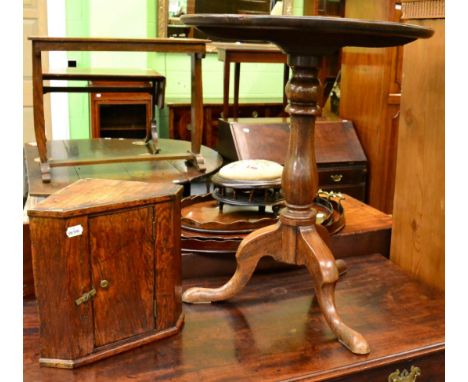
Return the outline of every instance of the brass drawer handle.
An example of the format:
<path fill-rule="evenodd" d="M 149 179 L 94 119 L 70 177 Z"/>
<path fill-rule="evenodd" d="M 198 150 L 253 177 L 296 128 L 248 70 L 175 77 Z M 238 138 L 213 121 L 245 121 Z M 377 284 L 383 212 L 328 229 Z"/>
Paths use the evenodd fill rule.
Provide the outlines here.
<path fill-rule="evenodd" d="M 94 288 L 90 290 L 91 291 L 85 293 L 77 299 L 75 301 L 76 305 L 78 306 L 88 301 L 93 297 L 96 295 L 96 291 Z"/>
<path fill-rule="evenodd" d="M 104 279 L 100 281 L 100 287 L 104 289 L 108 288 L 109 284 L 109 281 L 108 280 L 104 280 Z"/>
<path fill-rule="evenodd" d="M 330 175 L 330 177 L 333 181 L 337 183 L 341 181 L 343 177 L 343 175 L 341 174 L 332 174 L 334 175 Z"/>
<path fill-rule="evenodd" d="M 415 366 L 411 366 L 410 372 L 409 372 L 405 369 L 400 373 L 399 369 L 391 373 L 388 377 L 388 382 L 415 382 L 417 377 L 421 375 L 421 370 L 420 368 Z"/>

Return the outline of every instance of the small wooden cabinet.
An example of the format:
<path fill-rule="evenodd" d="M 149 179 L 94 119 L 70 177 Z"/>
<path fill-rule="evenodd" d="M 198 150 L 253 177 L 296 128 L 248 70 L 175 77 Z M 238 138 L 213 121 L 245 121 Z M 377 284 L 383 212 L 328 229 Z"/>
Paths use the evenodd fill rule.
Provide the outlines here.
<path fill-rule="evenodd" d="M 123 92 L 102 92 L 100 93 L 91 93 L 90 98 L 90 112 L 92 138 L 138 138 L 142 139 L 149 135 L 151 130 L 152 108 L 152 97 L 150 93 Z M 150 86 L 149 83 L 121 82 L 112 82 L 123 87 L 128 86 Z M 98 86 L 105 86 L 109 83 L 105 81 L 92 81 L 91 85 Z"/>
<path fill-rule="evenodd" d="M 179 332 L 183 321 L 181 298 L 180 216 L 181 187 L 175 185 L 95 179 L 82 179 L 55 193 L 29 210 L 33 266 L 37 301 L 40 318 L 40 335 L 41 339 L 40 362 L 44 366 L 73 368 Z"/>

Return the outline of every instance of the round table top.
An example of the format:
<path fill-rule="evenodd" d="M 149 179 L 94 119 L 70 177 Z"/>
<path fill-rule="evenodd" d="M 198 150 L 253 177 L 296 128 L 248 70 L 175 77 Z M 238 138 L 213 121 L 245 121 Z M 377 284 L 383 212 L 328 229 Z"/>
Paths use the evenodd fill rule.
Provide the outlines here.
<path fill-rule="evenodd" d="M 259 41 L 276 43 L 285 53 L 293 55 L 325 55 L 330 54 L 345 46 L 375 47 L 387 47 L 401 45 L 411 42 L 419 38 L 427 38 L 432 36 L 433 30 L 419 26 L 399 23 L 333 17 L 311 16 L 280 16 L 258 15 L 216 14 L 195 14 L 191 15 L 182 15 L 181 20 L 186 24 L 195 27 L 213 39 L 223 39 L 248 42 Z"/>
<path fill-rule="evenodd" d="M 199 178 L 212 174 L 222 166 L 223 161 L 221 156 L 214 150 L 205 146 L 201 146 L 201 153 L 205 160 L 206 172 L 201 172 L 192 166 L 188 166 L 184 160 L 153 160 L 138 162 L 103 163 L 84 165 L 77 164 L 73 166 L 51 168 L 51 183 L 42 183 L 37 146 L 34 142 L 24 144 L 25 162 L 27 172 L 28 188 L 29 195 L 36 196 L 47 196 L 71 184 L 79 179 L 88 178 L 130 180 L 152 183 L 166 183 L 187 184 Z M 134 156 L 147 155 L 148 150 L 141 139 L 99 138 L 92 139 L 64 140 L 52 140 L 47 142 L 49 158 L 60 160 L 89 159 L 109 159 Z M 159 145 L 162 154 L 187 153 L 191 148 L 191 142 L 187 141 L 171 139 L 159 139 Z"/>

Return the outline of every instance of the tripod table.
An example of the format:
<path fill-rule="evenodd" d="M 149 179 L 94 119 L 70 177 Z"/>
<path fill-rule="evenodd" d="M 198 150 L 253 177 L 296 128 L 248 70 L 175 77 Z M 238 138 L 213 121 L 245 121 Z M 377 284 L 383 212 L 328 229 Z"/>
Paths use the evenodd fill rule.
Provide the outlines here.
<path fill-rule="evenodd" d="M 281 211 L 279 223 L 255 230 L 243 240 L 236 253 L 237 265 L 236 272 L 226 284 L 218 288 L 190 288 L 183 295 L 183 302 L 198 303 L 226 300 L 238 293 L 249 281 L 260 258 L 269 255 L 278 261 L 305 266 L 312 275 L 316 297 L 326 321 L 341 343 L 353 353 L 366 354 L 370 352 L 370 347 L 363 336 L 343 323 L 336 310 L 334 292 L 339 273 L 336 261 L 327 244 L 326 234 L 315 224 L 316 212 L 311 206 L 318 189 L 318 179 L 314 148 L 314 133 L 315 119 L 322 113 L 319 105 L 321 86 L 318 77 L 318 70 L 322 58 L 337 52 L 341 48 L 347 46 L 376 47 L 387 47 L 406 44 L 420 38 L 427 38 L 434 34 L 432 30 L 423 27 L 387 22 L 366 21 L 351 19 L 313 16 L 307 17 L 281 16 L 219 15 L 204 14 L 181 16 L 186 25 L 194 26 L 213 39 L 241 41 L 265 41 L 277 44 L 288 57 L 288 64 L 292 70 L 292 77 L 286 85 L 287 104 L 286 111 L 291 115 L 291 121 L 288 154 L 282 177 L 282 188 L 287 206 Z"/>

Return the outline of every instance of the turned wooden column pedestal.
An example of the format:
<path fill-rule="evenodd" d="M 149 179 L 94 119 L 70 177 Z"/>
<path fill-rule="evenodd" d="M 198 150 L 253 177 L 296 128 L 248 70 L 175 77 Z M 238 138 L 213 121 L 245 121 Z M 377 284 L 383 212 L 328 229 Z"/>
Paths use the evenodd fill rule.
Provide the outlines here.
<path fill-rule="evenodd" d="M 218 289 L 192 288 L 183 293 L 183 302 L 201 303 L 225 300 L 234 296 L 245 286 L 251 277 L 260 258 L 269 255 L 276 260 L 290 264 L 305 265 L 311 274 L 314 284 L 317 300 L 328 323 L 341 342 L 355 354 L 369 354 L 369 346 L 363 336 L 346 326 L 338 316 L 334 300 L 334 289 L 339 277 L 339 271 L 332 253 L 326 243 L 328 232 L 315 224 L 316 211 L 311 207 L 318 190 L 318 177 L 314 147 L 314 130 L 316 117 L 320 115 L 321 110 L 318 104 L 321 93 L 321 87 L 317 75 L 320 58 L 312 56 L 288 56 L 288 63 L 292 70 L 292 77 L 286 86 L 286 93 L 289 103 L 285 110 L 291 115 L 291 128 L 287 160 L 285 164 L 282 179 L 282 187 L 286 202 L 286 208 L 281 211 L 280 220 L 277 224 L 254 231 L 243 240 L 236 254 L 237 270 L 229 282 Z"/>
<path fill-rule="evenodd" d="M 315 225 L 316 212 L 312 207 L 314 198 L 318 190 L 318 179 L 314 143 L 315 118 L 320 115 L 321 86 L 318 77 L 318 68 L 322 57 L 336 53 L 342 46 L 362 46 L 375 47 L 401 45 L 412 41 L 419 37 L 431 37 L 432 31 L 428 29 L 395 23 L 366 21 L 324 17 L 296 17 L 229 15 L 205 15 L 182 15 L 182 21 L 187 25 L 193 25 L 210 37 L 242 41 L 261 40 L 276 43 L 288 56 L 288 64 L 292 70 L 292 77 L 286 86 L 287 105 L 286 110 L 291 116 L 289 147 L 282 178 L 282 185 L 286 206 L 281 212 L 280 221 L 276 224 L 254 231 L 243 240 L 236 253 L 237 267 L 235 274 L 225 285 L 215 289 L 193 288 L 186 290 L 182 298 L 185 303 L 200 303 L 224 300 L 232 297 L 242 289 L 249 280 L 260 258 L 269 255 L 281 262 L 306 266 L 312 277 L 317 301 L 328 324 L 341 343 L 355 354 L 366 354 L 370 352 L 370 347 L 364 337 L 344 324 L 337 312 L 334 299 L 334 290 L 339 277 L 339 268 L 326 242 L 327 237 L 320 227 Z"/>

